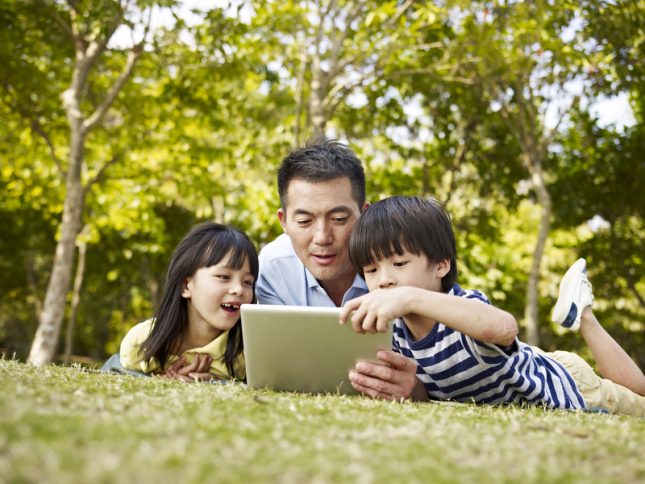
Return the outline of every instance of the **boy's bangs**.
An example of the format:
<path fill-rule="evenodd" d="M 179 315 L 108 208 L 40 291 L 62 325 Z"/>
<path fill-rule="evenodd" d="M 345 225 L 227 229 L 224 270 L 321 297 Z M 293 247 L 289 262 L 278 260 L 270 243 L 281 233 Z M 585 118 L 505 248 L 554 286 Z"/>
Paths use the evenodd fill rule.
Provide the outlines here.
<path fill-rule="evenodd" d="M 405 251 L 417 254 L 421 253 L 418 248 L 410 245 L 406 239 L 405 234 L 397 224 L 379 224 L 370 232 L 358 229 L 352 236 L 352 240 L 350 244 L 350 257 L 356 269 L 361 273 L 363 268 L 383 259 L 390 257 L 395 254 L 400 255 Z"/>

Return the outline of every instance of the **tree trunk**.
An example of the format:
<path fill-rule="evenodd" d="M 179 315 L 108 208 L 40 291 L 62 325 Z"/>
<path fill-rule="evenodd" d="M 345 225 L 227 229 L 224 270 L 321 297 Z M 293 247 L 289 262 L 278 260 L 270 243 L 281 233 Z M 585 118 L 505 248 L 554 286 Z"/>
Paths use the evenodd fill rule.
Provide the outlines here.
<path fill-rule="evenodd" d="M 312 75 L 310 99 L 310 113 L 314 139 L 323 137 L 325 134 L 325 128 L 327 120 L 324 110 L 324 93 L 322 76 L 324 76 L 321 65 L 319 56 L 317 53 L 313 55 L 312 62 Z"/>
<path fill-rule="evenodd" d="M 61 225 L 61 235 L 56 248 L 54 263 L 47 289 L 42 313 L 39 321 L 39 325 L 31 347 L 28 359 L 31 363 L 38 365 L 49 363 L 53 358 L 56 348 L 64 315 L 67 295 L 69 291 L 74 260 L 76 238 L 81 229 L 84 195 L 81 179 L 81 167 L 84 155 L 84 136 L 81 119 L 71 123 L 70 163 L 66 183 L 66 194 Z"/>
<path fill-rule="evenodd" d="M 541 264 L 545 248 L 546 242 L 550 229 L 550 222 L 552 210 L 552 204 L 550 195 L 547 189 L 539 162 L 527 163 L 531 174 L 533 187 L 535 188 L 538 200 L 542 209 L 537 240 L 533 255 L 533 260 L 527 286 L 526 295 L 525 319 L 527 327 L 526 342 L 531 345 L 535 346 L 539 345 L 539 323 L 538 300 L 538 285 L 539 281 Z"/>
<path fill-rule="evenodd" d="M 74 281 L 71 306 L 71 311 L 66 331 L 64 357 L 65 362 L 69 362 L 72 352 L 72 347 L 74 331 L 76 323 L 76 318 L 80 301 L 80 293 L 83 282 L 85 267 L 87 243 L 82 240 L 78 245 L 78 259 Z"/>

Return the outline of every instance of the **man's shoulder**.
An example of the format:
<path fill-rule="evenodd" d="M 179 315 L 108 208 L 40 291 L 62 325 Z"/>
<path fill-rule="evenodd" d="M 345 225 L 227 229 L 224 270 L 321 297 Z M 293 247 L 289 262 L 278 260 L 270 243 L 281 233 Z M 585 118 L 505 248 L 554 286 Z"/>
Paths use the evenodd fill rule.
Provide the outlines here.
<path fill-rule="evenodd" d="M 272 261 L 280 259 L 297 258 L 290 239 L 287 234 L 282 234 L 266 245 L 260 250 L 259 256 L 260 262 L 269 263 Z"/>

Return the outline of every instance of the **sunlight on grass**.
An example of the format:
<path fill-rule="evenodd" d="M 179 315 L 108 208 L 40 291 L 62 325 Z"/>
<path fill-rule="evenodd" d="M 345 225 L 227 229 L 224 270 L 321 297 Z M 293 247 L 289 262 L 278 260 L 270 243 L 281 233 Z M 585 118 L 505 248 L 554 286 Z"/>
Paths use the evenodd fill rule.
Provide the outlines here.
<path fill-rule="evenodd" d="M 302 395 L 251 390 L 242 385 L 185 384 L 154 378 L 146 379 L 93 373 L 82 369 L 51 366 L 37 368 L 8 360 L 0 360 L 1 397 L 0 402 L 0 482 L 349 482 L 484 482 L 489 481 L 556 482 L 643 482 L 645 469 L 642 458 L 645 447 L 645 419 L 516 407 L 497 408 L 451 403 L 388 403 L 358 397 Z"/>

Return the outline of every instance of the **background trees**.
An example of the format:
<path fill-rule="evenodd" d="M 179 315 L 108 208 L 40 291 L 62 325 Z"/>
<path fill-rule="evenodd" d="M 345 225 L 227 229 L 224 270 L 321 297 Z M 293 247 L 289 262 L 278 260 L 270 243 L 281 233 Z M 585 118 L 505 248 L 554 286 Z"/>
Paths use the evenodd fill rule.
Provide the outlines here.
<path fill-rule="evenodd" d="M 298 2 L 223 2 L 205 12 L 177 2 L 42 2 L 0 3 L 0 40 L 11 47 L 0 52 L 0 185 L 1 240 L 0 347 L 25 359 L 39 324 L 59 318 L 69 335 L 69 351 L 99 360 L 114 350 L 127 327 L 151 315 L 172 248 L 192 224 L 209 219 L 237 224 L 261 245 L 277 235 L 275 167 L 291 147 L 321 132 L 348 141 L 364 160 L 368 174 L 368 197 L 374 200 L 394 193 L 433 195 L 446 203 L 458 231 L 461 283 L 484 288 L 495 302 L 523 318 L 528 337 L 545 348 L 579 343 L 547 322 L 561 272 L 578 256 L 588 257 L 602 320 L 643 365 L 643 208 L 642 198 L 643 166 L 643 8 L 639 2 L 579 2 L 555 6 L 548 2 L 447 2 L 440 7 L 415 2 L 322 0 Z M 634 117 L 612 126 L 595 109 L 595 101 L 618 96 L 628 100 Z M 99 53 L 66 106 L 60 99 L 94 44 Z M 46 361 L 64 348 L 54 328 L 46 351 L 36 338 L 33 361 Z"/>

